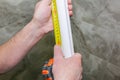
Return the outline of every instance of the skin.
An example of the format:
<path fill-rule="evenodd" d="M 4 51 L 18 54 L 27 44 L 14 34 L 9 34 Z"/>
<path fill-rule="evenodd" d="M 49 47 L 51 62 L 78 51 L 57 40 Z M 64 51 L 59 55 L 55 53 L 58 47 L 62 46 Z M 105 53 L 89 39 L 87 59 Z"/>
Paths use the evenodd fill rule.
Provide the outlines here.
<path fill-rule="evenodd" d="M 49 5 L 51 1 L 49 0 L 43 0 L 38 2 L 35 8 L 35 11 L 32 20 L 20 31 L 8 41 L 2 45 L 0 47 L 0 74 L 4 73 L 10 70 L 16 66 L 25 56 L 28 52 L 37 42 L 43 38 L 44 35 L 53 30 L 53 27 L 51 15 L 51 6 Z M 72 80 L 76 79 L 74 78 L 74 76 L 76 77 L 78 74 L 75 73 L 74 70 L 78 73 L 81 69 L 81 66 L 78 64 L 81 64 L 81 59 L 80 55 L 76 55 L 69 59 L 63 59 L 59 57 L 61 56 L 57 56 L 57 50 L 59 54 L 61 49 L 59 48 L 55 48 L 55 57 L 54 55 L 55 60 L 53 69 L 53 73 L 55 77 L 55 80 L 60 80 L 57 78 L 60 78 L 63 73 L 64 70 L 67 70 L 67 68 L 63 67 L 64 66 L 68 67 L 68 69 L 71 69 L 71 71 L 69 72 L 73 73 L 72 72 L 76 74 L 72 74 L 70 75 L 74 75 L 73 76 Z M 71 0 L 68 0 L 68 2 L 69 8 L 68 6 L 70 16 L 72 16 L 73 15 L 72 8 Z M 76 66 L 76 68 L 74 69 L 72 71 L 72 68 L 71 65 L 67 65 L 68 62 L 73 62 L 74 64 L 72 66 Z M 62 78 L 63 80 L 68 77 L 69 77 L 68 71 L 64 77 Z M 59 70 L 59 65 L 64 69 Z M 61 64 L 58 65 L 57 66 L 57 62 Z M 80 70 L 78 72 L 78 68 L 79 66 Z M 62 60 L 62 63 L 60 63 L 60 60 Z M 58 69 L 60 72 L 58 75 Z M 62 52 L 61 53 L 62 55 Z"/>
<path fill-rule="evenodd" d="M 82 70 L 81 59 L 81 55 L 78 53 L 74 53 L 76 54 L 71 57 L 66 59 L 63 57 L 63 55 L 62 51 L 60 47 L 56 45 L 54 48 L 54 58 L 53 71 L 54 79 L 57 80 L 81 80 L 82 78 Z"/>

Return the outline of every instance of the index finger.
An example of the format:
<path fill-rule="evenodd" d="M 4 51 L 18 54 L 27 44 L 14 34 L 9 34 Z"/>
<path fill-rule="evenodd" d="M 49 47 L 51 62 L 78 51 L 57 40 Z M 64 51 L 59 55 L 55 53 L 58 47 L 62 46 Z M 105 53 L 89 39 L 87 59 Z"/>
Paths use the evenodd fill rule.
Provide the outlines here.
<path fill-rule="evenodd" d="M 68 4 L 72 4 L 72 1 L 70 0 L 68 0 Z"/>

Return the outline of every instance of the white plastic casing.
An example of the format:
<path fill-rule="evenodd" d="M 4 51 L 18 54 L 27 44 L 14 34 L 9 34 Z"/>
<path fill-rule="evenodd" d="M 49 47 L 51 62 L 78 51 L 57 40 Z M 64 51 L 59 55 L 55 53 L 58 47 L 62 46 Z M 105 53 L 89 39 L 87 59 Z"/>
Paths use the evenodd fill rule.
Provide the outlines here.
<path fill-rule="evenodd" d="M 70 19 L 68 9 L 68 2 L 67 1 L 69 0 L 56 0 L 57 7 L 58 13 L 59 22 L 60 26 L 61 38 L 62 45 L 61 46 L 63 53 L 65 57 L 66 58 L 70 57 L 74 54 L 73 41 L 72 37 L 71 28 Z"/>

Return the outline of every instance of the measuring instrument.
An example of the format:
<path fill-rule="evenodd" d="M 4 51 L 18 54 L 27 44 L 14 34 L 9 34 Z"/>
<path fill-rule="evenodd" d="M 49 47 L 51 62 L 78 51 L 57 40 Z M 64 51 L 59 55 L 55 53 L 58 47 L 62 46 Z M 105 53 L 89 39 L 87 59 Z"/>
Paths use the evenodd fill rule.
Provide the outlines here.
<path fill-rule="evenodd" d="M 71 57 L 74 53 L 73 43 L 71 29 L 70 21 L 68 9 L 68 3 L 67 1 L 69 0 L 52 0 L 52 15 L 54 27 L 55 38 L 56 44 L 61 46 L 63 53 L 65 57 L 66 58 Z"/>
<path fill-rule="evenodd" d="M 60 45 L 61 47 L 61 38 L 60 27 L 58 15 L 58 11 L 57 7 L 56 0 L 52 0 L 52 19 L 54 28 L 55 40 L 56 45 Z"/>
<path fill-rule="evenodd" d="M 59 45 L 61 48 L 65 58 L 66 58 L 70 57 L 75 54 L 74 53 L 73 43 L 71 29 L 69 14 L 68 7 L 68 3 L 67 1 L 69 0 L 52 0 L 52 18 L 54 27 L 55 39 L 56 45 Z M 52 62 L 51 61 L 50 59 L 47 63 L 46 62 L 44 67 L 43 65 L 43 68 L 42 73 L 46 80 L 54 80 L 52 73 L 52 64 L 50 65 L 45 65 Z"/>

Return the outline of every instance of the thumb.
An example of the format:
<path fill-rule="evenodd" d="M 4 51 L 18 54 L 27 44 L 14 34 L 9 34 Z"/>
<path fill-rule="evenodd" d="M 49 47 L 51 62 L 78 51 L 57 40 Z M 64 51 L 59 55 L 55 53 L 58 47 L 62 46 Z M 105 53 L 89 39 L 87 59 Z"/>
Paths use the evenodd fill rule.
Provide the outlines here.
<path fill-rule="evenodd" d="M 54 51 L 54 60 L 57 61 L 60 59 L 60 60 L 63 59 L 63 54 L 61 49 L 60 46 L 56 45 L 55 44 Z"/>
<path fill-rule="evenodd" d="M 51 0 L 42 0 L 42 4 L 45 5 L 50 5 L 51 4 Z"/>

